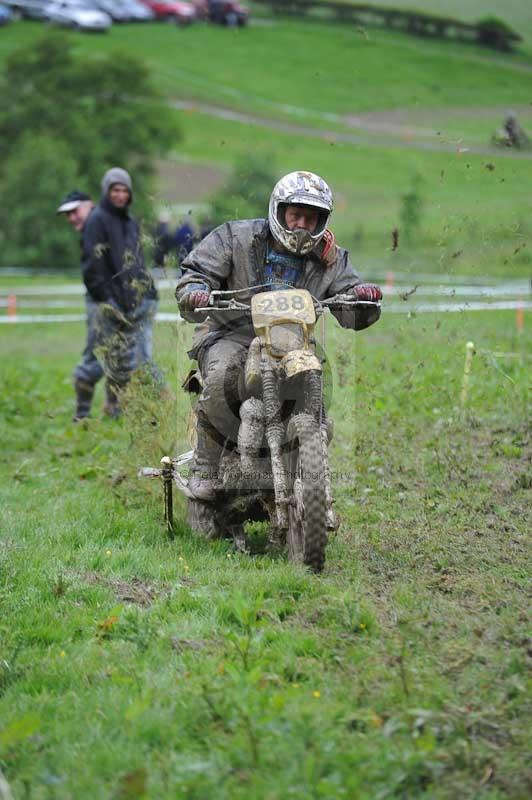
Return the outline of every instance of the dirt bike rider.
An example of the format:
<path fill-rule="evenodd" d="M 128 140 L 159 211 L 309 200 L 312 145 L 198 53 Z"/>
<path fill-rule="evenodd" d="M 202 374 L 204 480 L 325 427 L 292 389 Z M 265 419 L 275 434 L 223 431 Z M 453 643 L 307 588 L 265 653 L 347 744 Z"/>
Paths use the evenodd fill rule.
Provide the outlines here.
<path fill-rule="evenodd" d="M 275 186 L 270 197 L 268 219 L 240 220 L 228 222 L 215 229 L 182 262 L 183 275 L 175 289 L 181 315 L 188 321 L 198 322 L 197 309 L 206 308 L 212 290 L 244 290 L 256 287 L 255 291 L 294 287 L 307 289 L 315 298 L 324 299 L 340 293 L 353 293 L 359 300 L 378 301 L 383 297 L 379 286 L 363 283 L 351 265 L 347 251 L 337 246 L 334 236 L 327 226 L 333 209 L 333 198 L 330 188 L 322 178 L 310 172 L 299 171 L 283 176 Z M 203 390 L 197 402 L 197 441 L 189 487 L 199 500 L 214 501 L 217 486 L 219 458 L 227 442 L 235 443 L 237 439 L 241 396 L 241 378 L 249 345 L 254 336 L 250 315 L 229 321 L 212 314 L 196 330 L 190 357 L 197 360 L 203 382 Z M 381 314 L 378 307 L 369 305 L 356 308 L 344 308 L 333 312 L 342 326 L 359 330 L 375 323 Z"/>

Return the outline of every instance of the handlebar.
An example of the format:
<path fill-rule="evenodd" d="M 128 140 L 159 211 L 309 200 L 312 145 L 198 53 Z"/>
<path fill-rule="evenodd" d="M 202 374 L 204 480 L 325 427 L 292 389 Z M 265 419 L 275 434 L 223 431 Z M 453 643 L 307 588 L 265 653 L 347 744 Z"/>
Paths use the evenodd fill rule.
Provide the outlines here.
<path fill-rule="evenodd" d="M 235 294 L 252 291 L 253 287 L 248 288 L 250 289 L 230 291 L 215 290 L 210 293 L 208 306 L 194 309 L 195 313 L 204 313 L 209 310 L 218 311 L 249 311 L 251 306 L 250 302 L 237 301 L 234 297 L 226 297 L 230 294 Z M 338 307 L 369 306 L 380 308 L 382 302 L 360 300 L 353 295 L 344 293 L 322 300 L 312 297 L 316 311 Z"/>
<path fill-rule="evenodd" d="M 315 303 L 318 307 L 322 306 L 329 308 L 336 306 L 366 306 L 381 307 L 381 301 L 371 301 L 361 300 L 351 294 L 339 294 L 330 298 L 319 300 L 314 299 Z"/>

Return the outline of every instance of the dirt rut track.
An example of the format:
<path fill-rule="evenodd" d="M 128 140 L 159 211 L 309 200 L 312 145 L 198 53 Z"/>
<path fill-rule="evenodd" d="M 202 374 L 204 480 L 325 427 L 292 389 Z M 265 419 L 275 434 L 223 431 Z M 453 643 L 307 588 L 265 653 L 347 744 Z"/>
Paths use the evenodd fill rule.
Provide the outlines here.
<path fill-rule="evenodd" d="M 319 117 L 357 132 L 344 131 L 305 125 L 250 113 L 208 103 L 184 100 L 174 100 L 169 103 L 174 108 L 192 113 L 197 113 L 246 125 L 254 125 L 285 133 L 293 133 L 301 136 L 319 138 L 334 142 L 375 147 L 390 147 L 441 152 L 467 152 L 480 155 L 532 159 L 532 150 L 523 151 L 497 148 L 489 145 L 482 146 L 468 142 L 466 137 L 448 136 L 444 131 L 446 118 L 458 116 L 465 120 L 486 119 L 486 142 L 493 131 L 493 116 L 501 122 L 510 109 L 504 107 L 460 109 L 395 110 L 344 115 L 330 114 L 323 115 L 294 107 L 279 107 L 279 111 L 301 117 Z M 532 121 L 530 108 L 519 107 L 511 110 Z M 442 131 L 437 127 L 426 127 L 429 120 L 433 123 L 440 120 Z"/>

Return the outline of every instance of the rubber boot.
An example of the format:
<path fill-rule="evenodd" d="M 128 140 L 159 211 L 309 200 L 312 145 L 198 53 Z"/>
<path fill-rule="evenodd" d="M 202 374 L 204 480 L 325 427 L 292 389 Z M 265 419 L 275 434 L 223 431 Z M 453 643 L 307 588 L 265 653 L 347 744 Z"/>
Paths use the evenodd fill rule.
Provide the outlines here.
<path fill-rule="evenodd" d="M 205 502 L 211 502 L 215 500 L 217 490 L 219 486 L 219 462 L 222 448 L 209 434 L 210 425 L 200 412 L 196 426 L 197 442 L 194 454 L 194 459 L 189 482 L 189 488 L 196 498 Z"/>
<path fill-rule="evenodd" d="M 113 386 L 106 380 L 105 392 L 104 414 L 112 419 L 118 419 L 121 414 L 121 410 L 117 394 Z"/>
<path fill-rule="evenodd" d="M 72 421 L 77 422 L 89 417 L 95 389 L 94 384 L 91 384 L 78 378 L 75 381 L 74 386 L 76 397 L 76 407 L 75 414 Z"/>

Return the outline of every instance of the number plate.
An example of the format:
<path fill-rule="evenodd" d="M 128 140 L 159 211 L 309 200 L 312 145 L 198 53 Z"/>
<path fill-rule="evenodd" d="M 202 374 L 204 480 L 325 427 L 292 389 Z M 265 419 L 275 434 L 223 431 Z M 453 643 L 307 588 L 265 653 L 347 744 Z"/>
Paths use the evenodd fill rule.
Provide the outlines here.
<path fill-rule="evenodd" d="M 312 325 L 316 320 L 315 310 L 311 295 L 307 290 L 299 289 L 264 292 L 252 296 L 251 307 L 252 317 L 255 329 L 270 325 L 275 321 L 279 320 L 301 322 Z"/>

